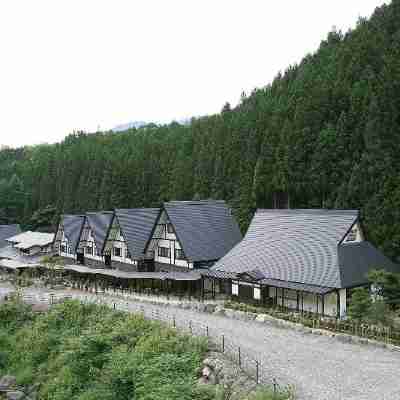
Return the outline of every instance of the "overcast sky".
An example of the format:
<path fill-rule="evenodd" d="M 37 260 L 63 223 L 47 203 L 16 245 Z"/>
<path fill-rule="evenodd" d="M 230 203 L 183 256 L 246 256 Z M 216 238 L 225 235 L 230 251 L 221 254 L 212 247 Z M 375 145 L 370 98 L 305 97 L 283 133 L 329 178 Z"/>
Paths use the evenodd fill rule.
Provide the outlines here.
<path fill-rule="evenodd" d="M 369 17 L 375 8 L 383 4 L 384 0 L 281 0 L 277 1 L 173 0 L 105 0 L 0 0 L 0 145 L 14 146 L 58 141 L 74 130 L 96 131 L 98 127 L 105 130 L 130 121 L 165 121 L 219 112 L 226 101 L 236 105 L 243 91 L 249 93 L 253 88 L 264 86 L 289 65 L 300 61 L 303 56 L 316 50 L 333 26 L 345 31 L 354 26 L 359 16 Z"/>

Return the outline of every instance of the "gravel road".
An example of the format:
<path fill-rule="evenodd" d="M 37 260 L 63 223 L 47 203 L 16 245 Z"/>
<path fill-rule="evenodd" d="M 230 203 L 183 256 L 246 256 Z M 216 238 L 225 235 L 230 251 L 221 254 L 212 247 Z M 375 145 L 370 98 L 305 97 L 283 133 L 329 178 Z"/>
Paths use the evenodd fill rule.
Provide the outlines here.
<path fill-rule="evenodd" d="M 266 324 L 259 324 L 255 322 L 234 320 L 224 317 L 184 309 L 123 300 L 102 295 L 102 299 L 110 304 L 116 303 L 116 308 L 132 311 L 142 310 L 147 315 L 155 314 L 164 319 L 171 321 L 174 315 L 178 327 L 183 325 L 188 328 L 188 321 L 192 321 L 194 331 L 201 328 L 209 327 L 210 336 L 219 338 L 224 334 L 228 348 L 232 343 L 242 348 L 245 354 L 249 354 L 261 361 L 263 375 L 266 380 L 274 376 L 280 384 L 294 384 L 297 399 L 302 400 L 400 400 L 400 353 L 381 348 L 340 342 L 332 338 L 307 334 Z M 96 296 L 74 290 L 56 291 L 55 297 L 69 296 L 83 300 L 94 301 Z M 32 297 L 32 302 L 48 299 L 50 291 L 28 288 L 23 293 Z M 5 283 L 0 284 L 0 298 L 13 289 Z"/>

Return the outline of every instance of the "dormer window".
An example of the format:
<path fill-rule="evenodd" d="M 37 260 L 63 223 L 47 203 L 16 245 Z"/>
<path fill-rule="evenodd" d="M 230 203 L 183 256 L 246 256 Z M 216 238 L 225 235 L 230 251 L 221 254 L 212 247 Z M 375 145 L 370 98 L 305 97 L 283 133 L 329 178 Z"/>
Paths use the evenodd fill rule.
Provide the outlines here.
<path fill-rule="evenodd" d="M 167 226 L 167 232 L 171 234 L 175 232 L 174 231 L 173 227 L 171 223 L 168 223 Z"/>

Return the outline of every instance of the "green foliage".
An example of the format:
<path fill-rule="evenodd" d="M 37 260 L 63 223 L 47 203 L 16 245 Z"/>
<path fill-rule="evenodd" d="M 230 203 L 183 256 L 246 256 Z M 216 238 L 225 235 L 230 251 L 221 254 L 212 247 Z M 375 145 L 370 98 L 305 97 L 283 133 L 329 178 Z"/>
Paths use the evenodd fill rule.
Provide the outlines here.
<path fill-rule="evenodd" d="M 140 316 L 123 314 L 98 305 L 83 305 L 75 301 L 71 301 L 55 306 L 47 314 L 33 315 L 27 307 L 17 302 L 3 303 L 0 307 L 0 372 L 15 374 L 19 384 L 28 385 L 38 381 L 40 385 L 39 397 L 57 400 L 77 399 L 81 400 L 166 399 L 205 399 L 196 389 L 197 374 L 206 346 L 205 341 L 180 335 L 174 330 L 167 328 L 160 324 L 147 321 Z"/>
<path fill-rule="evenodd" d="M 393 307 L 400 306 L 400 274 L 391 273 L 384 270 L 374 270 L 369 273 L 368 278 L 371 283 L 375 289 L 378 296 L 382 297 L 385 302 Z"/>
<path fill-rule="evenodd" d="M 382 326 L 387 327 L 393 326 L 393 322 L 392 312 L 389 306 L 385 301 L 381 300 L 375 300 L 371 305 L 365 318 L 367 321 L 374 325 L 378 325 Z"/>
<path fill-rule="evenodd" d="M 52 210 L 45 209 L 50 205 L 59 213 L 113 208 L 158 206 L 165 199 L 221 198 L 231 203 L 243 231 L 247 226 L 255 208 L 281 207 L 302 208 L 360 208 L 369 238 L 393 258 L 400 256 L 400 220 L 400 120 L 399 116 L 400 68 L 400 0 L 393 0 L 390 4 L 379 7 L 369 21 L 361 19 L 356 29 L 345 34 L 335 31 L 331 32 L 315 54 L 308 55 L 297 65 L 289 67 L 284 74 L 279 74 L 272 83 L 241 98 L 240 104 L 234 108 L 225 104 L 221 113 L 191 120 L 190 124 L 151 125 L 122 132 L 73 133 L 60 144 L 0 150 L 0 220 L 24 222 L 33 226 L 48 225 L 52 219 Z"/>
<path fill-rule="evenodd" d="M 372 300 L 368 289 L 364 288 L 355 288 L 352 294 L 351 302 L 348 308 L 348 314 L 350 318 L 361 321 L 368 315 L 370 308 L 372 304 Z"/>

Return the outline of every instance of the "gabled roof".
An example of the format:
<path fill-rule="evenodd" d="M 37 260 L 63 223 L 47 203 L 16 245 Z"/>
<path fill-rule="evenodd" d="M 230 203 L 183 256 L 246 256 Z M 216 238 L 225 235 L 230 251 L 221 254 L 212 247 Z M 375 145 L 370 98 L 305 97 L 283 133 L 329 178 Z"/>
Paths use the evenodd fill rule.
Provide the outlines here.
<path fill-rule="evenodd" d="M 7 239 L 20 233 L 21 231 L 20 226 L 17 224 L 13 224 L 9 225 L 0 225 L 0 248 L 2 248 L 7 246 L 10 244 L 4 239 Z"/>
<path fill-rule="evenodd" d="M 62 215 L 62 221 L 64 228 L 64 233 L 69 242 L 71 248 L 75 253 L 79 242 L 79 240 L 85 219 L 85 215 Z"/>
<path fill-rule="evenodd" d="M 133 260 L 141 259 L 144 255 L 145 248 L 153 229 L 160 211 L 160 208 L 137 208 L 135 209 L 116 209 L 115 214 L 130 253 Z"/>
<path fill-rule="evenodd" d="M 358 219 L 359 213 L 355 210 L 258 210 L 251 223 L 245 238 L 224 257 L 211 268 L 215 270 L 220 270 L 239 273 L 256 269 L 262 272 L 267 279 L 289 282 L 293 282 L 322 287 L 338 288 L 343 287 L 339 268 L 338 251 L 338 246 L 346 234 Z"/>
<path fill-rule="evenodd" d="M 111 223 L 113 218 L 114 213 L 111 211 L 102 211 L 98 212 L 90 212 L 86 213 L 86 217 L 92 233 L 96 246 L 99 251 L 102 251 L 104 246 L 107 234 Z"/>
<path fill-rule="evenodd" d="M 179 240 L 185 255 L 190 262 L 218 260 L 234 247 L 242 238 L 239 228 L 227 205 L 224 201 L 205 200 L 203 201 L 173 201 L 164 203 L 164 208 Z"/>
<path fill-rule="evenodd" d="M 400 273 L 400 266 L 394 263 L 383 254 L 369 242 L 363 241 L 364 242 L 343 244 L 338 247 L 338 252 L 341 286 L 344 287 L 352 287 L 362 285 L 368 283 L 367 275 L 370 270 L 377 269 L 384 269 L 389 272 Z"/>
<path fill-rule="evenodd" d="M 54 233 L 47 233 L 39 232 L 27 231 L 22 233 L 18 234 L 7 239 L 6 238 L 7 242 L 15 244 L 14 248 L 15 247 L 22 250 L 26 250 L 36 246 L 44 247 L 49 245 L 53 243 L 54 239 Z"/>

